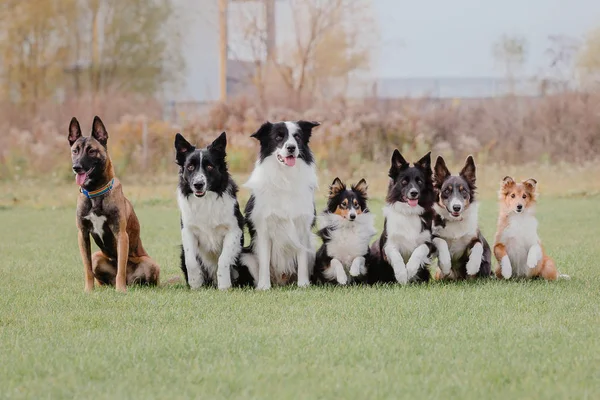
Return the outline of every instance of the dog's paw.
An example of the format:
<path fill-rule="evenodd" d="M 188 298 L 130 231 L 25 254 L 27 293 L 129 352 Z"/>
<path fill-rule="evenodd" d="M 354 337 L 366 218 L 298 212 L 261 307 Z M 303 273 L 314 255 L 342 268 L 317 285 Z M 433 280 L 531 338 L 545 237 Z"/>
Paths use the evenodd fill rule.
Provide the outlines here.
<path fill-rule="evenodd" d="M 272 289 L 271 288 L 271 282 L 269 281 L 265 282 L 261 282 L 259 281 L 256 287 L 256 290 L 260 290 L 264 291 Z"/>
<path fill-rule="evenodd" d="M 219 282 L 218 285 L 218 289 L 221 290 L 225 291 L 228 290 L 232 287 L 231 282 L 224 282 L 226 283 Z"/>
<path fill-rule="evenodd" d="M 310 285 L 310 281 L 308 280 L 301 280 L 299 279 L 297 284 L 299 288 L 309 287 Z"/>
<path fill-rule="evenodd" d="M 402 284 L 406 284 L 408 281 L 408 276 L 406 267 L 402 266 L 401 267 L 395 268 L 394 269 L 395 278 L 398 283 Z"/>
<path fill-rule="evenodd" d="M 349 272 L 352 277 L 357 277 L 361 275 L 362 274 L 366 273 L 365 262 L 365 261 L 364 257 L 358 257 L 353 260 L 353 261 L 351 265 L 350 270 Z"/>
<path fill-rule="evenodd" d="M 348 282 L 348 277 L 345 275 L 347 274 L 339 274 L 336 279 L 338 284 L 342 285 L 346 285 Z"/>
<path fill-rule="evenodd" d="M 467 261 L 466 268 L 467 274 L 471 276 L 475 275 L 479 272 L 480 268 L 480 259 L 471 258 L 468 262 Z"/>
<path fill-rule="evenodd" d="M 504 256 L 501 260 L 501 273 L 504 279 L 510 279 L 512 275 L 512 267 L 509 259 L 508 256 Z"/>
<path fill-rule="evenodd" d="M 529 252 L 528 254 L 527 261 L 527 267 L 530 269 L 534 269 L 538 265 L 540 258 L 539 259 L 538 253 L 536 249 L 532 248 Z"/>

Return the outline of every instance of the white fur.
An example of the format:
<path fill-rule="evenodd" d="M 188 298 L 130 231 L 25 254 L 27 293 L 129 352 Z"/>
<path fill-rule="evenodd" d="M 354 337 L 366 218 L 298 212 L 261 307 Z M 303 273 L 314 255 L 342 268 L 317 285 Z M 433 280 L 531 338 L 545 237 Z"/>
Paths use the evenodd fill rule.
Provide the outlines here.
<path fill-rule="evenodd" d="M 202 198 L 198 198 L 193 195 L 186 197 L 178 190 L 178 202 L 181 214 L 182 224 L 182 242 L 184 247 L 186 267 L 188 272 L 188 281 L 192 289 L 196 289 L 204 284 L 203 276 L 198 259 L 201 259 L 206 272 L 212 279 L 217 281 L 219 289 L 227 289 L 231 287 L 231 268 L 241 251 L 241 243 L 242 231 L 239 227 L 234 211 L 236 200 L 225 192 L 220 198 L 216 193 L 209 191 Z"/>
<path fill-rule="evenodd" d="M 357 257 L 361 257 L 368 253 L 370 241 L 376 233 L 374 226 L 374 214 L 369 212 L 356 215 L 354 222 L 332 213 L 324 213 L 318 217 L 318 225 L 320 229 L 330 228 L 330 239 L 327 245 L 327 255 L 340 261 L 345 268 L 349 268 L 353 262 Z"/>
<path fill-rule="evenodd" d="M 298 286 L 307 286 L 314 266 L 314 246 L 315 240 L 311 227 L 314 216 L 314 192 L 317 187 L 317 179 L 315 167 L 299 159 L 294 167 L 289 167 L 280 163 L 274 154 L 265 158 L 262 162 L 258 161 L 248 181 L 244 186 L 250 189 L 255 199 L 253 212 L 249 217 L 257 231 L 253 251 L 256 261 L 246 261 L 250 264 L 258 263 L 258 289 L 269 289 L 272 281 L 277 284 L 284 284 L 283 276 L 298 273 Z M 249 258 L 245 255 L 244 260 Z"/>
<path fill-rule="evenodd" d="M 501 266 L 501 271 L 502 275 L 505 279 L 509 279 L 512 275 L 512 266 L 509 258 L 506 254 L 501 260 L 500 264 Z"/>
<path fill-rule="evenodd" d="M 345 285 L 347 282 L 347 276 L 344 267 L 340 261 L 335 258 L 331 260 L 330 267 L 335 273 L 336 280 L 338 284 Z"/>
<path fill-rule="evenodd" d="M 512 267 L 512 275 L 516 277 L 530 277 L 533 269 L 528 266 L 528 261 L 532 262 L 541 258 L 541 248 L 539 248 L 540 240 L 537 233 L 537 228 L 538 224 L 533 207 L 529 207 L 520 213 L 511 213 L 508 218 L 508 224 L 499 237 L 499 242 L 505 245 L 506 251 Z M 529 258 L 531 253 L 531 259 Z"/>
<path fill-rule="evenodd" d="M 437 249 L 438 255 L 439 266 L 442 273 L 445 276 L 449 274 L 451 270 L 451 258 L 447 242 L 443 238 L 436 237 L 432 240 Z"/>
<path fill-rule="evenodd" d="M 83 218 L 89 220 L 92 224 L 93 230 L 95 234 L 99 236 L 100 243 L 101 242 L 103 242 L 103 226 L 107 219 L 107 217 L 105 216 L 99 216 L 95 214 L 92 212 L 87 216 Z"/>
<path fill-rule="evenodd" d="M 478 203 L 473 203 L 462 213 L 460 217 L 454 217 L 443 207 L 436 203 L 434 206 L 435 210 L 446 222 L 445 228 L 434 224 L 433 229 L 433 233 L 446 241 L 452 261 L 455 262 L 464 254 L 469 243 L 478 236 Z"/>
<path fill-rule="evenodd" d="M 481 242 L 478 242 L 472 247 L 470 256 L 468 261 L 466 265 L 466 270 L 468 275 L 475 275 L 479 272 L 481 265 L 483 253 L 483 246 Z"/>
<path fill-rule="evenodd" d="M 383 214 L 386 219 L 387 239 L 386 243 L 383 249 L 394 271 L 396 279 L 399 283 L 407 283 L 409 279 L 413 277 L 412 272 L 416 273 L 415 267 L 416 263 L 421 264 L 428 261 L 427 254 L 422 255 L 423 251 L 420 246 L 431 240 L 431 233 L 429 230 L 421 231 L 421 215 L 424 211 L 421 206 L 411 207 L 408 204 L 400 202 L 396 202 L 393 204 L 389 204 L 383 208 Z M 408 270 L 404 260 L 410 261 L 410 259 L 416 249 L 419 249 L 413 261 L 410 266 L 412 270 Z"/>
<path fill-rule="evenodd" d="M 352 277 L 357 277 L 362 275 L 366 275 L 367 272 L 366 267 L 366 258 L 361 256 L 354 259 L 351 265 L 349 272 Z"/>
<path fill-rule="evenodd" d="M 539 262 L 540 261 L 541 261 L 543 256 L 541 246 L 538 244 L 534 244 L 529 250 L 527 260 L 527 266 L 531 269 L 535 268 Z"/>

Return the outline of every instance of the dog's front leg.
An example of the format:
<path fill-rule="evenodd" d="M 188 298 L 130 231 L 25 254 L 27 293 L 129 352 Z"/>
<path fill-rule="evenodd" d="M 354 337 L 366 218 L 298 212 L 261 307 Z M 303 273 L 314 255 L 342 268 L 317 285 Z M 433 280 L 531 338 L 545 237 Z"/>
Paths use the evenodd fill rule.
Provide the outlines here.
<path fill-rule="evenodd" d="M 127 272 L 127 265 L 129 253 L 129 238 L 127 233 L 124 227 L 122 227 L 117 236 L 117 265 L 116 286 L 116 290 L 122 292 L 126 292 Z"/>
<path fill-rule="evenodd" d="M 399 251 L 395 246 L 388 242 L 384 247 L 384 252 L 391 265 L 393 269 L 396 280 L 398 283 L 405 284 L 408 282 L 407 270 L 403 259 Z"/>
<path fill-rule="evenodd" d="M 438 252 L 438 256 L 439 266 L 443 276 L 447 276 L 451 270 L 451 257 L 448 246 L 447 242 L 443 239 L 438 237 L 434 237 L 432 241 L 436 247 Z"/>
<path fill-rule="evenodd" d="M 259 263 L 259 274 L 258 283 L 256 288 L 259 290 L 268 290 L 271 288 L 270 269 L 271 247 L 271 240 L 263 229 L 262 234 L 257 234 L 256 243 L 256 252 L 258 257 Z"/>
<path fill-rule="evenodd" d="M 339 260 L 333 258 L 330 263 L 330 267 L 334 269 L 337 283 L 341 285 L 346 285 L 348 280 L 346 273 L 342 264 Z"/>
<path fill-rule="evenodd" d="M 472 246 L 470 254 L 469 259 L 466 265 L 466 270 L 468 275 L 472 276 L 477 274 L 480 270 L 483 252 L 483 247 L 482 243 L 478 241 Z"/>
<path fill-rule="evenodd" d="M 217 279 L 219 289 L 224 290 L 231 288 L 231 267 L 238 257 L 241 251 L 241 241 L 240 241 L 242 233 L 240 229 L 236 227 L 226 234 L 224 238 L 222 251 L 218 260 Z"/>
<path fill-rule="evenodd" d="M 424 264 L 428 261 L 428 257 L 430 250 L 428 244 L 422 244 L 417 247 L 413 252 L 406 266 L 408 277 L 409 280 L 413 278 L 417 273 L 419 269 Z"/>
<path fill-rule="evenodd" d="M 361 275 L 365 275 L 367 271 L 366 270 L 366 265 L 365 267 L 366 262 L 365 257 L 359 256 L 354 259 L 351 265 L 350 270 L 349 272 L 352 277 L 357 277 Z"/>
<path fill-rule="evenodd" d="M 84 267 L 85 281 L 85 292 L 91 292 L 94 288 L 94 277 L 92 268 L 91 255 L 91 245 L 89 233 L 85 234 L 80 230 L 78 230 L 78 243 L 81 256 Z"/>
<path fill-rule="evenodd" d="M 536 243 L 536 244 L 531 247 L 528 252 L 527 263 L 528 268 L 532 269 L 536 267 L 541 259 L 542 259 L 542 250 L 540 245 Z"/>
<path fill-rule="evenodd" d="M 298 277 L 298 287 L 307 287 L 310 285 L 308 267 L 308 252 L 304 249 L 300 249 L 297 253 L 298 273 L 297 271 Z"/>
<path fill-rule="evenodd" d="M 188 280 L 188 284 L 191 289 L 197 289 L 204 285 L 204 277 L 199 263 L 197 257 L 199 252 L 198 247 L 198 243 L 193 232 L 189 228 L 183 227 L 181 232 L 182 234 L 182 241 L 184 252 L 185 266 L 187 270 Z"/>

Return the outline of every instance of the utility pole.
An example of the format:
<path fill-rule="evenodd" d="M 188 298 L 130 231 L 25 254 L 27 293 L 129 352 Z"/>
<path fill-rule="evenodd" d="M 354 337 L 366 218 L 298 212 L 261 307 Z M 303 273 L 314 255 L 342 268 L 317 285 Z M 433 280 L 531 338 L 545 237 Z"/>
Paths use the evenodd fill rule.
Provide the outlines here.
<path fill-rule="evenodd" d="M 219 10 L 219 75 L 220 97 L 220 102 L 226 102 L 227 98 L 227 80 L 228 38 L 228 15 L 227 11 L 228 7 L 228 0 L 218 0 Z"/>
<path fill-rule="evenodd" d="M 275 4 L 275 0 L 264 0 L 265 11 L 266 31 L 266 39 L 267 61 L 272 62 L 276 60 L 276 45 Z"/>

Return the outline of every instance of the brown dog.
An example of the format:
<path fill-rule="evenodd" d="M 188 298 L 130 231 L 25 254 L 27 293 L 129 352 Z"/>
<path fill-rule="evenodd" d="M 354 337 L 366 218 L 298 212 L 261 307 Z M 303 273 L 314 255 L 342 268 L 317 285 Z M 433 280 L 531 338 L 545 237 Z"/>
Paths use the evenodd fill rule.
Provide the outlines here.
<path fill-rule="evenodd" d="M 140 237 L 140 226 L 136 215 L 131 204 L 123 194 L 121 184 L 115 176 L 112 164 L 107 149 L 108 132 L 98 116 L 94 118 L 91 136 L 83 138 L 78 120 L 73 117 L 70 123 L 68 139 L 71 147 L 72 167 L 81 192 L 78 198 L 76 223 L 78 230 L 78 243 L 84 266 L 86 292 L 93 290 L 95 277 L 97 283 L 115 285 L 117 290 L 125 293 L 127 284 L 142 284 L 157 285 L 159 281 L 160 268 L 148 255 L 144 249 Z M 91 255 L 90 234 L 101 250 Z"/>

